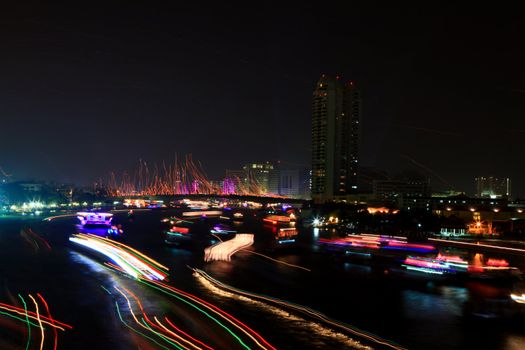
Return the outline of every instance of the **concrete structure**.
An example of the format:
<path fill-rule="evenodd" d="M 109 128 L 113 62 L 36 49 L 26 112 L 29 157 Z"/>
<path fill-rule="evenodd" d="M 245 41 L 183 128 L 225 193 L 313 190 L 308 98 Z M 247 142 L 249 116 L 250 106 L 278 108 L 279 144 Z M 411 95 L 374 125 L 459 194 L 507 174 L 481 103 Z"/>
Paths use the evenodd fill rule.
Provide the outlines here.
<path fill-rule="evenodd" d="M 511 183 L 510 178 L 499 178 L 490 176 L 488 177 L 479 177 L 475 179 L 477 192 L 477 197 L 482 198 L 503 198 L 501 197 L 509 198 L 511 191 Z"/>
<path fill-rule="evenodd" d="M 319 202 L 334 200 L 339 196 L 344 196 L 357 192 L 358 160 L 359 124 L 361 116 L 361 99 L 359 91 L 352 82 L 343 83 L 338 77 L 333 78 L 323 75 L 317 83 L 313 93 L 312 118 L 312 198 Z"/>

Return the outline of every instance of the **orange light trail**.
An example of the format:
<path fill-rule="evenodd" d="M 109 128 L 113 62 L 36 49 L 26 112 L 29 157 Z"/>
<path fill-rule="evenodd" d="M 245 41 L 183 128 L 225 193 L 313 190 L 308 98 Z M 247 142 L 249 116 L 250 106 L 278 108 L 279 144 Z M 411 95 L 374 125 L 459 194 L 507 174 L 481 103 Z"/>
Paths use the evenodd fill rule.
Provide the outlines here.
<path fill-rule="evenodd" d="M 37 293 L 38 298 L 41 300 L 44 305 L 45 308 L 48 316 L 52 323 L 54 323 L 54 321 L 52 318 L 50 310 L 48 305 L 46 301 L 42 296 L 40 293 Z M 54 327 L 53 326 L 54 338 L 54 345 L 53 349 L 55 350 L 57 349 L 58 341 L 58 333 L 56 328 Z"/>
<path fill-rule="evenodd" d="M 44 346 L 44 342 L 45 338 L 44 329 L 40 316 L 38 303 L 37 302 L 34 297 L 30 294 L 29 295 L 29 296 L 35 305 L 37 318 L 40 327 L 41 333 L 41 337 L 40 350 L 42 350 Z"/>

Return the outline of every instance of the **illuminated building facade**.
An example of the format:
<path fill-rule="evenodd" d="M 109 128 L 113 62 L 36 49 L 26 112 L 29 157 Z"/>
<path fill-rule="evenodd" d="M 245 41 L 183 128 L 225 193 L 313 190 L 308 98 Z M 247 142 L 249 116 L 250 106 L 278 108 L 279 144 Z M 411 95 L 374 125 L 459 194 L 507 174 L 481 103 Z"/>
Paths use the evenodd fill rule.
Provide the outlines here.
<path fill-rule="evenodd" d="M 263 163 L 252 163 L 244 165 L 243 169 L 248 179 L 259 187 L 259 191 L 263 193 L 267 193 L 276 186 L 273 182 L 271 174 L 274 168 L 273 164 L 269 162 Z"/>
<path fill-rule="evenodd" d="M 397 202 L 401 199 L 407 197 L 426 197 L 430 195 L 430 185 L 428 180 L 413 180 L 409 181 L 393 180 L 375 180 L 373 183 L 373 192 L 375 199 L 387 202 Z"/>
<path fill-rule="evenodd" d="M 222 192 L 228 194 L 239 193 L 243 193 L 243 189 L 250 190 L 247 192 L 265 195 L 287 196 L 298 198 L 309 198 L 309 192 L 310 188 L 309 183 L 310 178 L 308 169 L 304 166 L 278 162 L 271 162 L 253 163 L 245 164 L 241 170 L 227 170 L 225 178 L 221 185 Z"/>
<path fill-rule="evenodd" d="M 482 198 L 503 198 L 501 197 L 509 198 L 511 190 L 511 182 L 509 178 L 498 178 L 491 176 L 487 177 L 479 177 L 475 179 L 477 192 L 477 197 Z"/>
<path fill-rule="evenodd" d="M 313 93 L 312 114 L 312 181 L 311 188 L 312 198 L 317 201 L 326 201 L 357 192 L 359 126 L 361 111 L 361 100 L 359 91 L 351 81 L 344 83 L 337 77 L 333 78 L 323 75 L 318 82 Z"/>

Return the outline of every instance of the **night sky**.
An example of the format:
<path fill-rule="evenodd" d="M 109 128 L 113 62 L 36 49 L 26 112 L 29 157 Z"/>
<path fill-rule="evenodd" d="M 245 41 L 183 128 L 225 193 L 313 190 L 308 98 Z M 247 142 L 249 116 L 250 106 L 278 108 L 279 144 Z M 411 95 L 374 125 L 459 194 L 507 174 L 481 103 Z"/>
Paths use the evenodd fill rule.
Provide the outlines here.
<path fill-rule="evenodd" d="M 287 8 L 268 2 L 247 2 L 241 7 L 229 7 L 222 1 L 211 7 L 198 1 L 192 6 L 168 7 L 160 2 L 107 2 L 102 6 L 80 1 L 57 5 L 30 2 L 0 11 L 0 166 L 19 180 L 28 178 L 89 184 L 112 171 L 132 170 L 141 158 L 151 164 L 189 153 L 201 161 L 210 177 L 220 177 L 226 168 L 238 168 L 245 162 L 272 160 L 308 165 L 310 161 L 311 95 L 320 74 L 339 74 L 361 87 L 363 97 L 361 163 L 394 172 L 409 168 L 431 176 L 433 188 L 474 191 L 474 177 L 481 175 L 511 176 L 515 194 L 525 196 L 525 167 L 522 160 L 525 147 L 525 23 L 521 11 L 513 9 L 437 7 L 365 7 L 347 2 L 345 7 L 303 4 Z"/>

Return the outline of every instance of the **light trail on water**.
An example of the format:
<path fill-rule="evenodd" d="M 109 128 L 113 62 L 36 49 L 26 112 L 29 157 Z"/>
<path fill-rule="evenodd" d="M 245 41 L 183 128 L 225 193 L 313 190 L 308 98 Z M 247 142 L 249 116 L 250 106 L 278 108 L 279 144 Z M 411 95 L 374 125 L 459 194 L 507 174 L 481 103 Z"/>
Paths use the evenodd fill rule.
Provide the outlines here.
<path fill-rule="evenodd" d="M 254 234 L 236 234 L 235 237 L 227 241 L 220 242 L 216 244 L 209 247 L 205 248 L 204 253 L 204 259 L 206 262 L 213 261 L 231 261 L 231 258 L 235 253 L 252 245 L 254 240 Z"/>
<path fill-rule="evenodd" d="M 133 252 L 133 257 L 139 256 L 143 259 L 162 265 L 134 249 L 117 242 L 96 236 L 81 234 L 76 234 L 72 237 L 81 241 L 90 240 L 103 245 L 103 249 L 97 250 L 95 245 L 82 245 L 108 256 L 114 263 L 106 261 L 103 265 L 112 270 L 117 271 L 153 289 L 172 297 L 196 310 L 219 326 L 245 349 L 252 349 L 254 345 L 262 350 L 276 350 L 273 346 L 258 333 L 230 314 L 216 306 L 194 295 L 162 282 L 157 278 L 151 278 L 150 273 L 130 273 L 129 259 L 124 263 L 112 254 L 116 248 L 123 249 L 126 253 Z M 175 347 L 185 349 L 188 342 L 192 344 L 191 349 L 212 349 L 210 346 L 187 335 L 187 332 L 178 332 L 178 328 L 170 328 L 158 320 L 154 322 L 146 315 L 138 298 L 128 290 L 118 290 L 119 294 L 126 299 L 126 303 L 134 320 L 144 331 L 139 331 L 127 323 L 122 317 L 121 307 L 116 303 L 117 312 L 122 323 L 131 330 L 153 341 L 158 345 L 158 341 L 146 334 L 147 332 L 152 333 L 156 338 L 160 337 L 163 342 Z M 133 297 L 142 313 L 142 323 L 137 316 L 133 317 L 132 304 L 126 293 Z M 112 295 L 108 288 L 101 286 L 105 291 Z M 120 256 L 124 255 L 127 260 L 128 255 L 118 252 Z M 105 254 L 106 250 L 111 250 L 110 254 Z M 250 341 L 242 338 L 246 336 Z M 167 320 L 169 325 L 173 324 Z M 177 336 L 172 335 L 177 332 Z"/>
<path fill-rule="evenodd" d="M 37 299 L 30 294 L 28 296 L 34 304 L 35 311 L 30 311 L 26 302 L 22 295 L 18 293 L 18 296 L 23 306 L 21 307 L 4 303 L 0 303 L 0 315 L 19 321 L 27 326 L 27 339 L 25 343 L 25 349 L 31 349 L 32 337 L 37 334 L 40 334 L 39 349 L 44 349 L 46 342 L 46 333 L 49 329 L 53 329 L 53 349 L 57 349 L 58 335 L 57 330 L 65 331 L 66 329 L 70 331 L 73 327 L 69 325 L 51 318 L 51 315 L 48 304 L 41 294 L 37 292 L 37 297 L 42 303 L 47 313 L 47 316 L 40 313 L 40 307 Z M 31 328 L 39 329 L 38 333 L 32 332 Z"/>
<path fill-rule="evenodd" d="M 69 239 L 70 241 L 97 252 L 107 257 L 125 271 L 129 275 L 135 278 L 142 277 L 151 280 L 164 280 L 167 276 L 168 268 L 149 257 L 130 247 L 121 243 L 105 238 L 90 234 L 84 234 L 78 233 L 73 235 Z"/>
<path fill-rule="evenodd" d="M 271 306 L 265 303 L 265 302 L 287 308 L 306 315 L 335 328 L 360 337 L 377 345 L 380 345 L 392 349 L 399 350 L 403 350 L 404 348 L 390 341 L 385 340 L 373 334 L 363 331 L 339 321 L 330 318 L 318 311 L 304 306 L 279 299 L 263 295 L 250 292 L 233 287 L 223 283 L 215 279 L 200 269 L 192 268 L 194 275 L 204 286 L 216 293 L 224 296 L 237 297 L 241 300 L 247 300 L 251 302 L 258 303 L 266 307 L 275 308 L 275 306 Z M 352 339 L 348 338 L 347 340 L 352 346 L 367 349 L 371 347 L 364 346 Z M 322 333 L 326 336 L 326 331 Z"/>

